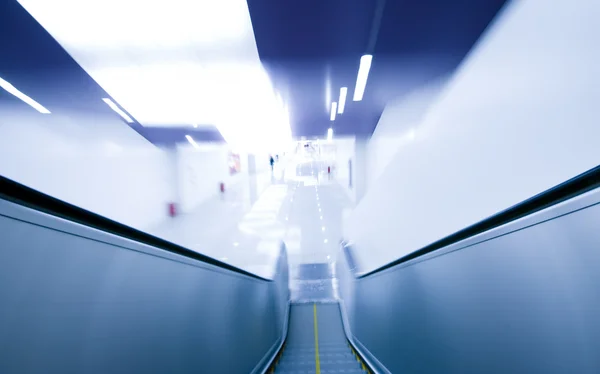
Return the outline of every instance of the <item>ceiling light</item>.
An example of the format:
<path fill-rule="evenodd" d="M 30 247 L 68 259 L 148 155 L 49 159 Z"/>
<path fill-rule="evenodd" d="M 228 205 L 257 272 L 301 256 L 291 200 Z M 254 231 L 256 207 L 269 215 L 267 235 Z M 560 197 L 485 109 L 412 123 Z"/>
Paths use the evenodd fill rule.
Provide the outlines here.
<path fill-rule="evenodd" d="M 331 113 L 330 120 L 333 121 L 334 121 L 336 117 L 337 107 L 337 102 L 332 102 L 331 107 Z"/>
<path fill-rule="evenodd" d="M 341 115 L 344 111 L 346 98 L 347 96 L 347 87 L 341 87 L 340 89 L 339 104 L 337 113 Z"/>
<path fill-rule="evenodd" d="M 333 130 L 334 129 L 330 128 L 329 127 L 327 135 L 327 139 L 330 143 L 332 140 L 333 134 Z"/>
<path fill-rule="evenodd" d="M 372 60 L 372 55 L 363 55 L 360 60 L 360 64 L 354 93 L 353 101 L 360 101 L 363 99 L 363 95 L 365 90 L 371 64 Z"/>
<path fill-rule="evenodd" d="M 331 102 L 331 82 L 328 76 L 326 77 L 325 90 L 326 109 L 327 111 Z"/>
<path fill-rule="evenodd" d="M 132 118 L 128 115 L 115 104 L 111 99 L 107 98 L 103 98 L 102 100 L 114 111 L 120 115 L 127 123 L 133 123 L 133 122 Z"/>
<path fill-rule="evenodd" d="M 208 125 L 215 126 L 230 146 L 249 153 L 278 148 L 291 141 L 290 112 L 278 97 L 270 78 L 260 61 L 247 2 L 239 0 L 208 1 L 204 0 L 173 0 L 167 13 L 162 1 L 118 0 L 91 1 L 71 0 L 17 0 L 100 86 L 114 102 L 142 127 L 178 127 L 198 124 L 198 129 Z M 169 60 L 166 55 L 179 57 Z M 162 27 L 155 27 L 158 21 Z"/>
<path fill-rule="evenodd" d="M 194 148 L 198 149 L 200 148 L 198 144 L 195 141 L 190 135 L 187 135 L 185 136 L 189 143 L 193 146 L 194 146 Z"/>
<path fill-rule="evenodd" d="M 50 114 L 51 112 L 40 104 L 14 87 L 13 85 L 1 78 L 0 79 L 0 86 L 9 93 L 13 95 L 32 107 L 42 114 Z"/>
<path fill-rule="evenodd" d="M 192 125 L 194 128 L 198 128 L 198 124 L 194 124 Z"/>

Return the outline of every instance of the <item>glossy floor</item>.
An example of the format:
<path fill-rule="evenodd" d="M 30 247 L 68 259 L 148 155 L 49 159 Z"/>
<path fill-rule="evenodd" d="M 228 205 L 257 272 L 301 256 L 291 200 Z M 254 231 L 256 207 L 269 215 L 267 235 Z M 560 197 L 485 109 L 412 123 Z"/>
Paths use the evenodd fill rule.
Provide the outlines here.
<path fill-rule="evenodd" d="M 345 191 L 327 170 L 327 164 L 314 155 L 293 155 L 290 159 L 277 164 L 274 171 L 246 178 L 228 189 L 223 195 L 212 198 L 202 203 L 191 213 L 181 216 L 153 229 L 151 233 L 191 249 L 265 277 L 271 277 L 282 240 L 286 243 L 292 280 L 302 276 L 297 265 L 308 264 L 332 264 L 339 247 L 342 231 L 343 218 L 352 208 L 352 203 Z"/>

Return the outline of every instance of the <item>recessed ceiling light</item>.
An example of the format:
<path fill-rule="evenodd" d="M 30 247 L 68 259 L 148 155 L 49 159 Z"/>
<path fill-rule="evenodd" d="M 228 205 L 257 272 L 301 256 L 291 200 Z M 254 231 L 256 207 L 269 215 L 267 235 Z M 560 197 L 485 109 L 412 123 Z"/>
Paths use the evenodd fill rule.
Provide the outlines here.
<path fill-rule="evenodd" d="M 185 136 L 189 143 L 193 146 L 194 146 L 194 148 L 198 149 L 200 148 L 198 144 L 195 141 L 190 135 L 187 135 Z"/>
<path fill-rule="evenodd" d="M 353 98 L 353 101 L 362 101 L 364 93 L 372 61 L 372 55 L 363 55 L 360 60 L 360 64 Z"/>
<path fill-rule="evenodd" d="M 32 107 L 42 114 L 50 114 L 51 112 L 40 104 L 31 98 L 20 91 L 15 87 L 4 79 L 0 78 L 0 86 L 9 93 L 13 95 Z"/>
<path fill-rule="evenodd" d="M 347 95 L 347 87 L 342 87 L 340 88 L 340 92 L 338 108 L 337 114 L 342 114 L 344 111 L 345 107 L 345 103 Z"/>
<path fill-rule="evenodd" d="M 102 100 L 114 111 L 120 115 L 127 123 L 133 123 L 133 122 L 132 118 L 128 115 L 115 104 L 111 99 L 107 98 L 103 98 Z"/>
<path fill-rule="evenodd" d="M 325 88 L 325 100 L 326 110 L 328 110 L 332 98 L 331 97 L 331 81 L 329 78 L 329 76 L 326 77 Z"/>
<path fill-rule="evenodd" d="M 330 120 L 333 121 L 335 120 L 337 111 L 337 102 L 332 102 L 331 107 L 331 109 Z"/>

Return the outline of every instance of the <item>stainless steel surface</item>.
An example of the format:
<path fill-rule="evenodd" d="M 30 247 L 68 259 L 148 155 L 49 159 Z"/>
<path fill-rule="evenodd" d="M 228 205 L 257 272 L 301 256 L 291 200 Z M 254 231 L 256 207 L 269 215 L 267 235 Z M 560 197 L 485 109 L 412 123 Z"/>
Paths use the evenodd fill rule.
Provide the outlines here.
<path fill-rule="evenodd" d="M 600 323 L 597 316 L 600 311 L 600 269 L 600 191 L 595 190 L 574 199 L 499 228 L 366 278 L 356 280 L 344 260 L 338 261 L 337 274 L 340 279 L 340 295 L 344 302 L 352 336 L 393 373 L 596 373 L 600 372 L 600 357 L 597 353 L 600 340 Z"/>
<path fill-rule="evenodd" d="M 281 340 L 284 317 L 289 298 L 287 260 L 283 251 L 273 282 L 255 279 L 114 236 L 0 200 L 0 373 L 249 373 L 267 359 Z"/>

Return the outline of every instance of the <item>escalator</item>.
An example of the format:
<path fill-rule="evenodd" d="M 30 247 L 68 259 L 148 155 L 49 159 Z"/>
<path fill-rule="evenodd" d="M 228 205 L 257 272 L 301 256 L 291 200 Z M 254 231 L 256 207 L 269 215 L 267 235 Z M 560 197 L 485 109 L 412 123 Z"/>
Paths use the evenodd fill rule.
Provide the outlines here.
<path fill-rule="evenodd" d="M 286 374 L 309 374 L 313 373 L 320 374 L 337 373 L 356 374 L 369 372 L 360 358 L 356 354 L 347 341 L 343 328 L 339 304 L 335 303 L 305 303 L 303 304 L 292 304 L 290 311 L 290 317 L 287 340 L 270 372 Z"/>
<path fill-rule="evenodd" d="M 293 374 L 412 373 L 476 374 L 533 373 L 600 373 L 596 342 L 600 341 L 599 300 L 600 229 L 600 166 L 517 205 L 370 272 L 358 271 L 351 243 L 345 243 L 335 264 L 305 264 L 288 269 L 287 250 L 283 242 L 271 278 L 267 279 L 110 220 L 0 177 L 0 373 L 70 373 L 111 374 L 280 373 Z"/>

